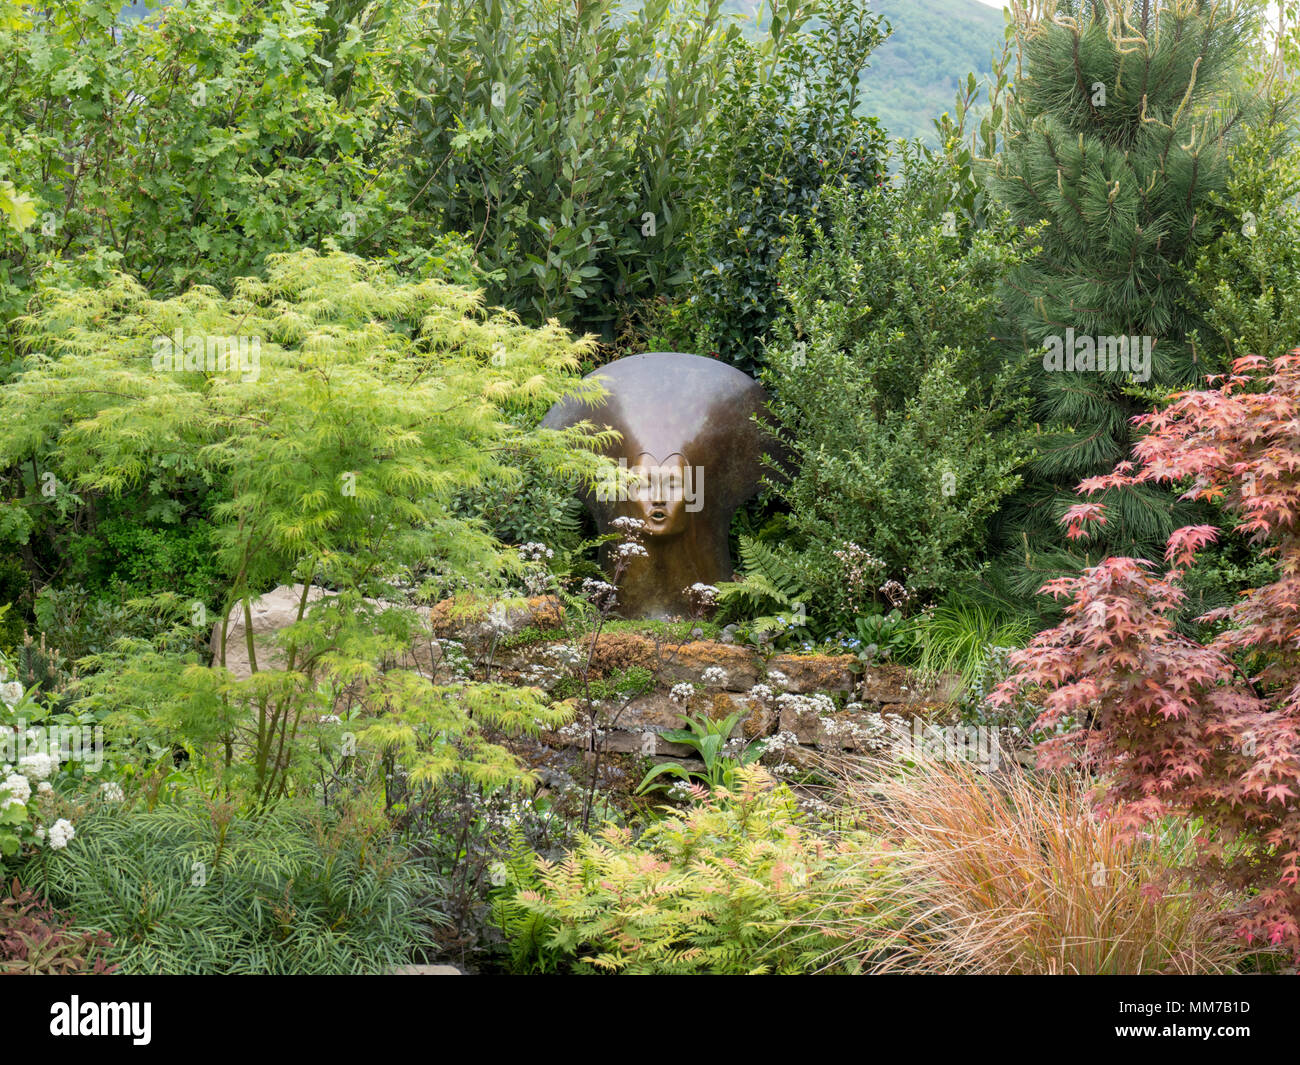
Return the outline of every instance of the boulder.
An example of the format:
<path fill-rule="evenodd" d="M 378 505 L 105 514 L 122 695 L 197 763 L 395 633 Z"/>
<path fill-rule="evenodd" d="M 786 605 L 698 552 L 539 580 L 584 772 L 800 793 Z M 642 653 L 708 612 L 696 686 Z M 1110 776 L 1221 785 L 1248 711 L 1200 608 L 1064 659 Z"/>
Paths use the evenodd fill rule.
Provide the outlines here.
<path fill-rule="evenodd" d="M 564 620 L 563 608 L 559 599 L 553 596 L 532 597 L 525 600 L 496 603 L 474 597 L 462 596 L 441 601 L 430 610 L 429 619 L 434 632 L 438 637 L 459 640 L 471 656 L 478 657 L 488 653 L 501 639 L 531 628 L 546 630 L 562 628 Z"/>
<path fill-rule="evenodd" d="M 283 653 L 273 646 L 271 637 L 297 620 L 304 589 L 302 584 L 280 586 L 253 601 L 250 607 L 255 655 L 259 669 L 284 669 Z M 226 631 L 226 667 L 240 679 L 247 679 L 252 673 L 247 645 L 244 612 L 241 604 L 236 604 L 229 616 Z M 214 665 L 221 663 L 222 628 L 219 622 L 214 628 L 210 642 Z M 308 602 L 320 601 L 328 593 L 313 585 L 308 594 Z"/>
<path fill-rule="evenodd" d="M 781 654 L 773 657 L 768 664 L 768 672 L 778 672 L 788 678 L 782 689 L 799 694 L 820 691 L 851 691 L 856 679 L 852 668 L 858 660 L 852 655 L 797 655 Z"/>
<path fill-rule="evenodd" d="M 864 671 L 858 695 L 862 701 L 892 707 L 895 712 L 904 713 L 897 707 L 906 707 L 908 712 L 949 705 L 956 698 L 961 686 L 960 674 L 942 674 L 931 682 L 924 682 L 904 667 L 891 664 L 872 665 Z"/>
<path fill-rule="evenodd" d="M 301 583 L 290 586 L 280 586 L 254 600 L 250 605 L 254 648 L 258 669 L 284 669 L 284 653 L 274 645 L 274 635 L 297 621 L 304 588 Z M 241 604 L 236 604 L 229 614 L 226 632 L 226 666 L 238 679 L 249 679 L 251 672 L 245 630 L 244 612 Z M 432 675 L 436 665 L 441 661 L 442 653 L 437 641 L 426 635 L 414 638 L 408 652 L 395 664 L 402 668 L 410 668 Z M 215 627 L 209 642 L 214 664 L 220 664 L 222 631 L 219 622 Z M 332 594 L 317 586 L 312 586 L 308 593 L 308 604 L 318 602 Z M 387 605 L 375 600 L 367 600 L 371 605 L 379 607 Z"/>

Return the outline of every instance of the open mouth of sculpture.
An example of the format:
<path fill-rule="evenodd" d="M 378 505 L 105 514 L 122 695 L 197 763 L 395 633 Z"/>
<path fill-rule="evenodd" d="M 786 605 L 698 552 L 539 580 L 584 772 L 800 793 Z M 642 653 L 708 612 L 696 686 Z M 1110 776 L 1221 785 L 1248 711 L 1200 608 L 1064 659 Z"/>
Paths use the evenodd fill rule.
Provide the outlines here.
<path fill-rule="evenodd" d="M 667 512 L 662 508 L 656 508 L 650 512 L 649 516 L 653 522 L 663 522 L 667 517 Z"/>

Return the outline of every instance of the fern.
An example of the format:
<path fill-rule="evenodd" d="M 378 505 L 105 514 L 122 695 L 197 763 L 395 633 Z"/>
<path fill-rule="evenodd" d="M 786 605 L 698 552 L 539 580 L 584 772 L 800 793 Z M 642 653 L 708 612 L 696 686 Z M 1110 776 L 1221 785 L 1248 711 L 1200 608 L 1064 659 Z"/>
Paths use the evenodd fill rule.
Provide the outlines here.
<path fill-rule="evenodd" d="M 629 829 L 609 825 L 594 837 L 585 837 L 559 863 L 536 859 L 502 911 L 517 970 L 564 967 L 574 971 L 646 974 L 805 972 L 819 967 L 837 948 L 847 926 L 857 938 L 878 946 L 886 942 L 900 915 L 887 859 L 869 836 L 846 837 L 835 847 L 803 823 L 793 794 L 756 766 L 737 770 L 735 790 L 719 788 L 690 808 L 653 823 L 635 842 Z"/>
<path fill-rule="evenodd" d="M 740 617 L 757 617 L 755 628 L 761 628 L 764 621 L 775 623 L 774 615 L 784 610 L 792 610 L 809 598 L 808 590 L 791 564 L 772 547 L 756 538 L 741 534 L 739 542 L 742 575 L 739 581 L 719 583 L 719 619 L 730 620 Z"/>

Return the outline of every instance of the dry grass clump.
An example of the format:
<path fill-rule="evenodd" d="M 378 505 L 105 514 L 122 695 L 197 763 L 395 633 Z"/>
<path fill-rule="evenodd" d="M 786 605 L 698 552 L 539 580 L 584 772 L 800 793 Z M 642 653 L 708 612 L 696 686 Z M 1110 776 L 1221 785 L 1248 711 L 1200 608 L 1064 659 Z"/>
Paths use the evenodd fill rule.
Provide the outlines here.
<path fill-rule="evenodd" d="M 1020 770 L 990 776 L 968 762 L 927 760 L 901 774 L 858 774 L 847 780 L 847 808 L 856 820 L 897 850 L 891 865 L 910 915 L 887 958 L 863 951 L 859 959 L 864 970 L 942 973 L 1061 974 L 1220 973 L 1233 971 L 1245 956 L 1224 921 L 1225 897 L 1193 886 L 1186 872 L 1196 831 L 1186 821 L 1170 821 L 1155 833 L 1132 838 L 1095 811 L 1090 784 L 1075 774 L 1036 775 Z"/>

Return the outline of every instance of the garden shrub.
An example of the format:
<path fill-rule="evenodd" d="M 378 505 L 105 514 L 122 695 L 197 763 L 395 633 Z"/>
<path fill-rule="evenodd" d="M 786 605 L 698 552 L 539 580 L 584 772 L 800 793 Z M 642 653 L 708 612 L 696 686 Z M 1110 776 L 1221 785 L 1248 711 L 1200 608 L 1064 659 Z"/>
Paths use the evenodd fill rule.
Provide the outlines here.
<path fill-rule="evenodd" d="M 28 676 L 34 664 L 40 664 L 57 673 L 57 664 L 50 662 L 41 647 L 29 638 L 11 664 L 0 654 L 0 804 L 0 867 L 8 866 L 44 849 L 61 850 L 76 836 L 75 822 L 87 807 L 120 801 L 125 795 L 116 778 L 122 762 L 129 757 L 126 743 L 106 750 L 102 711 L 77 703 L 68 690 L 51 685 L 52 691 L 41 692 L 33 685 L 46 678 Z"/>
<path fill-rule="evenodd" d="M 164 6 L 147 20 L 119 22 L 117 0 L 57 0 L 0 29 L 0 128 L 6 131 L 2 174 L 31 197 L 35 219 L 22 234 L 0 239 L 0 321 L 7 324 L 33 293 L 41 267 L 53 260 L 72 262 L 84 253 L 83 277 L 99 282 L 123 262 L 154 292 L 177 292 L 197 283 L 222 285 L 260 266 L 264 256 L 333 238 L 346 249 L 413 244 L 398 187 L 401 176 L 378 164 L 389 132 L 378 106 L 388 93 L 396 26 L 364 8 L 353 0 L 292 0 L 271 6 L 203 0 Z M 383 226 L 384 240 L 366 243 Z"/>
<path fill-rule="evenodd" d="M 654 0 L 628 8 L 612 0 L 557 5 L 547 0 L 440 0 L 424 6 L 411 29 L 413 44 L 397 110 L 411 131 L 404 162 L 413 210 L 471 238 L 479 261 L 492 277 L 492 296 L 537 324 L 553 317 L 574 328 L 602 327 L 621 305 L 663 288 L 677 271 L 693 176 L 690 161 L 720 78 L 720 47 L 740 32 L 722 16 L 723 0 L 685 6 Z"/>
<path fill-rule="evenodd" d="M 876 186 L 885 172 L 885 138 L 875 119 L 861 116 L 859 85 L 869 56 L 884 39 L 880 15 L 858 1 L 774 6 L 769 36 L 757 43 L 735 38 L 728 43 L 711 125 L 698 147 L 699 191 L 690 226 L 679 238 L 684 244 L 684 286 L 670 301 L 660 289 L 658 312 L 649 314 L 648 327 L 664 335 L 652 342 L 665 348 L 713 355 L 753 375 L 761 363 L 762 343 L 783 311 L 780 264 L 790 230 L 816 215 L 824 186 L 844 184 L 859 189 Z"/>
<path fill-rule="evenodd" d="M 3 20 L 0 31 L 0 186 L 21 189 L 26 219 L 20 230 L 0 224 L 0 379 L 18 371 L 19 316 L 44 284 L 103 286 L 124 262 L 152 295 L 170 295 L 196 284 L 223 286 L 263 265 L 266 255 L 329 242 L 386 255 L 416 276 L 479 280 L 467 247 L 405 211 L 400 170 L 386 160 L 394 124 L 384 110 L 401 49 L 404 2 L 292 0 L 271 6 L 208 0 L 162 6 L 143 20 L 120 18 L 121 4 L 110 0 L 56 0 Z M 107 588 L 119 577 L 133 586 L 156 560 L 164 566 L 155 583 L 195 597 L 212 574 L 200 560 L 205 493 L 215 486 L 190 452 L 160 453 L 148 476 L 122 490 L 113 509 L 95 489 L 70 490 L 17 463 L 0 465 L 0 550 L 21 559 L 30 593 L 50 582 L 59 590 L 79 584 L 94 598 L 117 599 Z M 0 641 L 11 643 L 32 620 L 30 594 L 9 612 Z M 110 527 L 115 513 L 158 533 L 154 536 Z M 134 574 L 116 552 L 144 547 Z"/>
<path fill-rule="evenodd" d="M 403 282 L 386 266 L 339 253 L 271 256 L 266 279 L 244 278 L 229 297 L 206 287 L 160 302 L 122 274 L 97 289 L 44 288 L 36 313 L 21 322 L 28 354 L 21 374 L 0 392 L 0 463 L 33 468 L 66 494 L 122 495 L 183 455 L 186 463 L 227 487 L 211 518 L 225 599 L 188 600 L 169 588 L 151 597 L 152 613 L 167 631 L 151 639 L 125 636 L 87 662 L 87 694 L 102 706 L 219 754 L 226 773 L 248 776 L 266 804 L 288 793 L 300 725 L 333 715 L 337 693 L 348 689 L 367 720 L 362 737 L 403 756 L 413 777 L 430 781 L 455 767 L 500 784 L 521 774 L 497 741 L 501 733 L 534 732 L 565 717 L 535 689 L 434 684 L 414 670 L 375 671 L 377 663 L 401 661 L 418 626 L 411 603 L 441 594 L 458 578 L 489 584 L 518 562 L 475 517 L 453 506 L 462 493 L 507 477 L 524 457 L 552 475 L 594 480 L 608 464 L 593 453 L 607 437 L 583 430 L 531 432 L 518 427 L 516 413 L 600 388 L 576 376 L 588 343 L 574 341 L 555 324 L 534 331 L 508 315 L 484 311 L 479 295 L 439 280 Z M 253 659 L 253 676 L 240 682 L 225 671 L 225 619 L 270 586 L 295 583 L 304 588 L 298 621 L 278 635 L 288 669 L 272 670 Z M 214 342 L 237 343 L 246 363 L 232 372 L 202 368 Z M 211 669 L 193 643 L 217 624 L 221 651 Z M 31 509 L 54 504 L 34 489 Z M 334 593 L 308 601 L 313 585 Z"/>
<path fill-rule="evenodd" d="M 1003 226 L 959 232 L 948 209 L 949 165 L 907 153 L 899 180 L 869 189 L 827 188 L 819 217 L 794 235 L 780 273 L 788 309 L 776 328 L 763 377 L 773 396 L 771 407 L 792 453 L 793 476 L 772 478 L 772 490 L 790 509 L 786 532 L 773 549 L 798 576 L 806 592 L 805 607 L 852 629 L 852 617 L 887 599 L 880 585 L 893 579 L 913 595 L 957 588 L 978 569 L 988 521 L 1017 482 L 1016 468 L 1026 453 L 1019 388 L 998 332 L 997 281 L 1013 259 Z"/>
<path fill-rule="evenodd" d="M 1232 148 L 1262 116 L 1263 100 L 1246 85 L 1263 6 L 1214 2 L 1130 3 L 1063 0 L 1058 5 L 1018 6 L 1014 14 L 1019 59 L 989 185 L 1023 232 L 1000 294 L 1022 347 L 1017 368 L 1031 389 L 1037 434 L 1023 489 L 1009 502 L 1002 529 L 1006 570 L 1023 596 L 1031 596 L 1048 577 L 1076 571 L 1108 553 L 1152 557 L 1175 527 L 1199 520 L 1165 492 L 1147 484 L 1111 492 L 1111 520 L 1086 553 L 1061 538 L 1057 522 L 1079 480 L 1108 471 L 1126 456 L 1134 438 L 1131 420 L 1168 391 L 1224 367 L 1191 342 L 1202 310 L 1189 289 L 1187 269 L 1230 220 L 1221 207 Z M 1067 343 L 1136 336 L 1147 348 L 1135 371 L 1074 369 L 1062 350 Z"/>
<path fill-rule="evenodd" d="M 636 838 L 627 828 L 610 827 L 583 839 L 559 862 L 517 857 L 512 864 L 513 891 L 501 904 L 501 917 L 517 970 L 649 974 L 803 972 L 819 966 L 836 945 L 851 937 L 863 948 L 857 959 L 887 950 L 899 913 L 890 892 L 891 868 L 869 839 L 849 837 L 832 841 L 804 825 L 794 795 L 756 766 L 736 771 L 739 785 L 734 794 L 721 787 L 703 794 L 685 811 L 671 811 Z"/>
<path fill-rule="evenodd" d="M 1169 537 L 1164 564 L 1113 556 L 1043 588 L 1066 604 L 1061 623 L 1039 634 L 1011 660 L 1017 671 L 990 700 L 1012 702 L 1023 691 L 1041 691 L 1041 729 L 1073 721 L 1073 726 L 1039 746 L 1040 761 L 1051 766 L 1079 758 L 1106 769 L 1116 822 L 1136 832 L 1169 814 L 1202 818 L 1208 829 L 1198 853 L 1205 873 L 1243 894 L 1238 931 L 1249 942 L 1300 951 L 1300 704 L 1295 652 L 1297 546 L 1296 523 L 1300 508 L 1300 463 L 1294 430 L 1300 411 L 1300 351 L 1273 357 L 1244 356 L 1208 389 L 1178 393 L 1167 408 L 1136 420 L 1144 434 L 1134 449 L 1134 461 L 1120 464 L 1113 474 L 1083 481 L 1081 494 L 1144 484 L 1179 486 L 1185 500 L 1218 502 L 1238 533 L 1249 538 L 1277 562 L 1277 578 L 1243 593 L 1234 604 L 1205 614 L 1211 633 L 1202 642 L 1177 625 L 1185 599 L 1183 581 L 1200 548 L 1219 539 L 1222 531 L 1210 525 L 1184 526 Z M 1110 519 L 1106 503 L 1082 502 L 1066 511 L 1067 535 L 1078 540 Z"/>
<path fill-rule="evenodd" d="M 386 843 L 382 831 L 362 819 L 287 807 L 252 817 L 191 792 L 178 804 L 104 810 L 82 819 L 73 845 L 26 865 L 22 876 L 58 905 L 76 907 L 78 927 L 105 930 L 113 939 L 103 956 L 127 974 L 376 974 L 423 957 L 421 953 L 432 945 L 431 924 L 442 919 L 437 911 L 438 882 L 421 863 Z"/>

